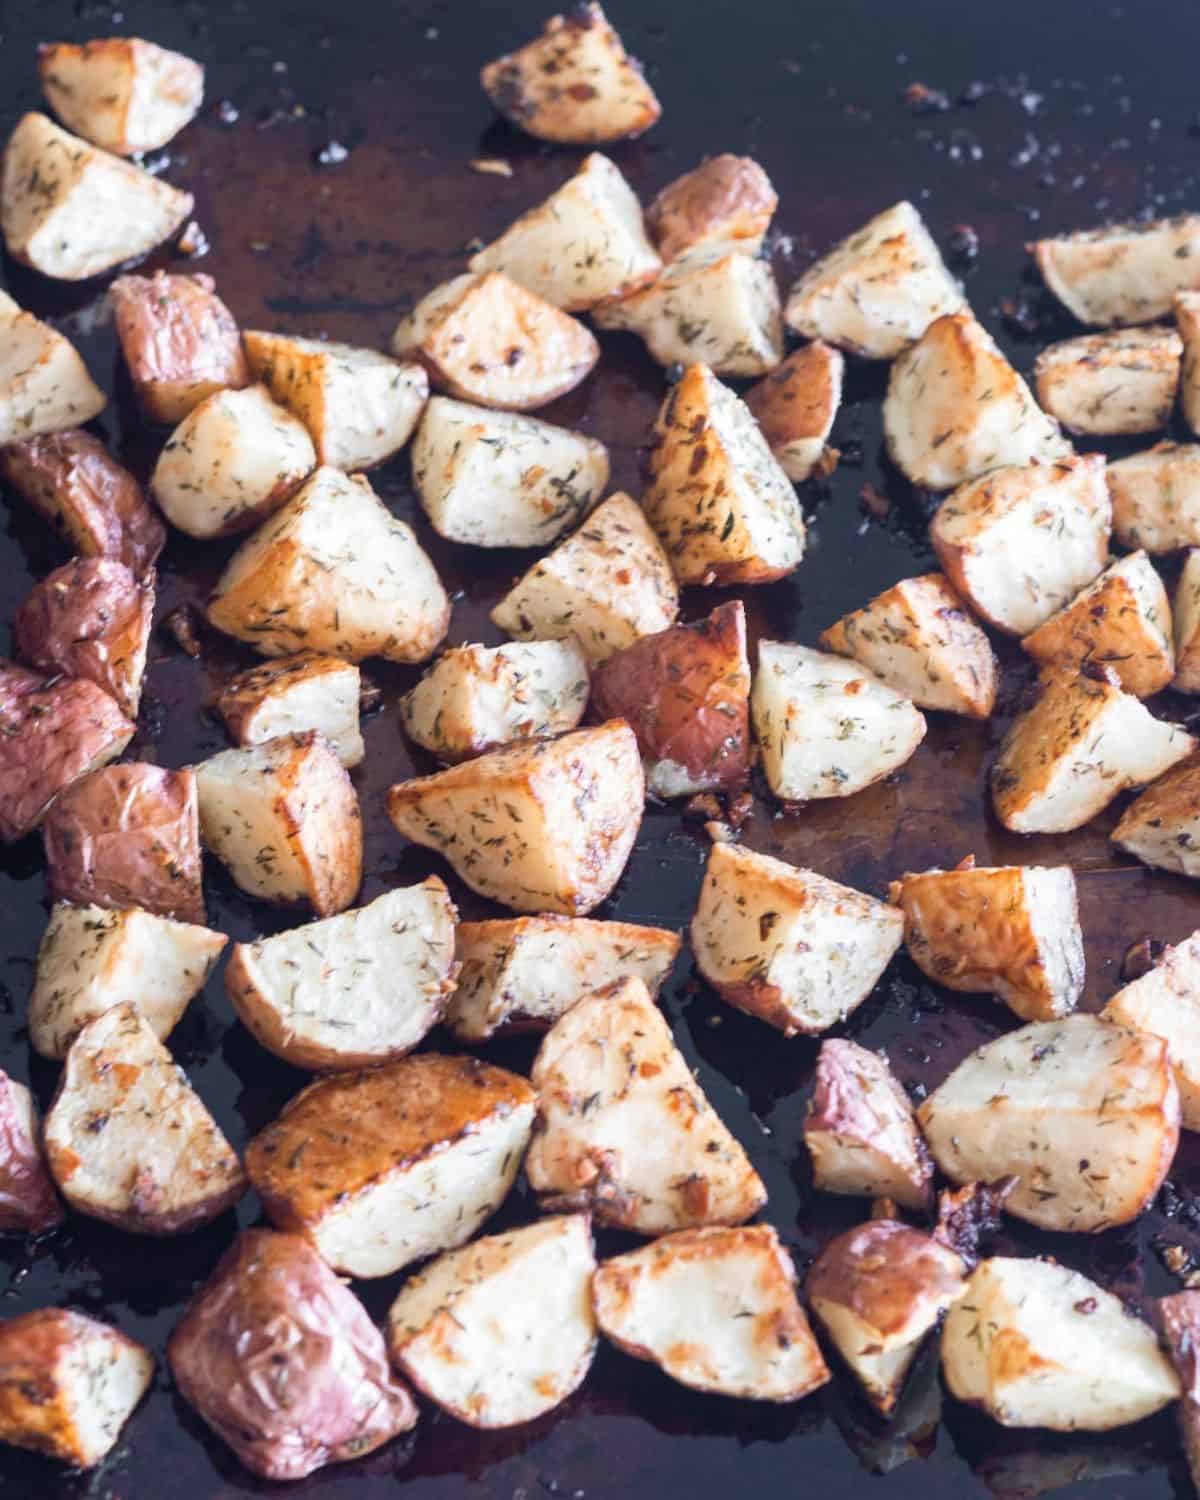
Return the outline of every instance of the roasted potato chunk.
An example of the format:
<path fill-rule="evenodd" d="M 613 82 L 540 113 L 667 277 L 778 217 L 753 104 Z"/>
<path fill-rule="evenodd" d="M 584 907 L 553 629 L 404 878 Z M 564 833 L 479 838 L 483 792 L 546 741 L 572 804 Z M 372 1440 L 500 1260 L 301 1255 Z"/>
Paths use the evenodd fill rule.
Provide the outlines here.
<path fill-rule="evenodd" d="M 0 170 L 0 227 L 10 256 L 49 277 L 75 282 L 105 273 L 124 262 L 144 255 L 175 233 L 193 209 L 193 197 L 135 165 L 89 145 L 59 127 L 43 114 L 32 112 L 22 116 L 6 145 Z"/>
<path fill-rule="evenodd" d="M 1113 994 L 1101 1014 L 1103 1018 L 1126 1028 L 1150 1033 L 1166 1042 L 1179 1095 L 1183 1129 L 1200 1130 L 1200 931 L 1175 946 L 1166 947 L 1154 968 Z"/>
<path fill-rule="evenodd" d="M 319 1079 L 294 1098 L 276 1121 L 252 1139 L 246 1154 L 247 1171 L 273 1224 L 306 1236 L 334 1269 L 360 1278 L 388 1275 L 413 1261 L 465 1243 L 499 1207 L 513 1183 L 532 1128 L 537 1098 L 525 1079 L 471 1059 L 424 1053 L 376 1068 Z"/>
<path fill-rule="evenodd" d="M 0 356 L 0 444 L 16 444 L 25 449 L 40 435 L 71 428 L 96 416 L 106 405 L 106 396 L 95 384 L 78 352 L 64 336 L 23 309 L 5 293 L 0 291 L 0 336 L 3 352 Z"/>
<path fill-rule="evenodd" d="M 407 1281 L 388 1313 L 388 1343 L 392 1361 L 431 1401 L 472 1427 L 490 1429 L 530 1422 L 556 1407 L 581 1385 L 590 1367 L 597 1341 L 590 1286 L 596 1265 L 588 1216 L 576 1214 L 552 1218 L 485 1238 L 442 1256 Z"/>
<path fill-rule="evenodd" d="M 362 1456 L 415 1425 L 418 1413 L 408 1390 L 389 1371 L 383 1338 L 356 1297 L 303 1237 L 250 1228 L 240 1235 L 193 1298 L 168 1342 L 168 1358 L 178 1392 L 253 1472 L 274 1480 L 299 1479 L 325 1466 Z"/>
<path fill-rule="evenodd" d="M 1153 784 L 1125 809 L 1111 836 L 1114 844 L 1149 865 L 1194 878 L 1200 877 L 1200 760 L 1192 756 Z"/>
<path fill-rule="evenodd" d="M 496 110 L 521 130 L 540 139 L 569 144 L 596 144 L 637 136 L 651 127 L 661 116 L 661 106 L 635 59 L 630 58 L 599 4 L 586 0 L 566 14 L 549 17 L 540 36 L 518 50 L 488 63 L 481 72 L 482 87 Z"/>
<path fill-rule="evenodd" d="M 700 166 L 672 181 L 658 193 L 646 213 L 646 223 L 664 261 L 670 262 L 698 246 L 723 245 L 757 256 L 778 203 L 777 195 L 764 169 L 752 158 L 723 153 L 705 160 Z"/>
<path fill-rule="evenodd" d="M 891 907 L 817 874 L 729 843 L 713 844 L 690 931 L 698 969 L 709 984 L 730 1003 L 791 1035 L 797 1032 L 816 1034 L 841 1021 L 866 999 L 901 942 L 902 920 Z"/>
<path fill-rule="evenodd" d="M 599 1222 L 651 1236 L 708 1224 L 741 1224 L 766 1202 L 766 1189 L 744 1152 L 701 1091 L 642 979 L 627 977 L 583 997 L 554 1023 L 541 1044 L 530 1076 L 539 1097 L 539 1122 L 525 1163 L 528 1182 L 550 1210 L 563 1205 L 588 1208 Z"/>
<path fill-rule="evenodd" d="M 1005 1204 L 1007 1212 L 1045 1229 L 1092 1234 L 1133 1220 L 1151 1203 L 1172 1163 L 1178 1141 L 1180 1108 L 1166 1043 L 1156 1037 L 1109 1024 L 1094 1016 L 1079 1014 L 1053 1021 L 1030 1024 L 975 1049 L 919 1107 L 918 1120 L 939 1168 L 956 1184 L 1015 1176 L 1019 1182 Z"/>
<path fill-rule="evenodd" d="M 598 506 L 582 527 L 531 568 L 491 612 L 491 621 L 510 635 L 523 640 L 576 638 L 590 662 L 599 662 L 642 637 L 667 628 L 678 614 L 678 588 L 670 563 L 638 503 L 620 491 Z"/>
<path fill-rule="evenodd" d="M 459 924 L 455 948 L 462 968 L 444 1020 L 457 1038 L 465 1042 L 483 1042 L 500 1030 L 545 1030 L 585 995 L 627 976 L 640 978 L 652 995 L 657 993 L 677 957 L 681 943 L 680 935 L 663 929 L 618 922 L 548 915 Z"/>
<path fill-rule="evenodd" d="M 1168 425 L 1179 382 L 1183 346 L 1178 332 L 1162 325 L 1087 335 L 1052 344 L 1038 355 L 1034 372 L 1039 403 L 1069 431 L 1090 435 L 1136 434 L 1154 431 Z"/>
<path fill-rule="evenodd" d="M 1189 549 L 1179 576 L 1172 613 L 1173 637 L 1175 661 L 1175 676 L 1172 684 L 1177 691 L 1188 693 L 1200 693 L 1200 549 Z"/>
<path fill-rule="evenodd" d="M 636 1358 L 651 1361 L 683 1385 L 706 1392 L 741 1398 L 786 1402 L 798 1400 L 827 1383 L 830 1375 L 794 1290 L 795 1270 L 773 1227 L 761 1224 L 734 1228 L 706 1227 L 669 1234 L 647 1246 L 602 1262 L 593 1280 L 593 1298 L 599 1327 L 617 1347 Z"/>
<path fill-rule="evenodd" d="M 433 876 L 417 886 L 391 890 L 364 907 L 251 943 L 236 943 L 224 975 L 227 992 L 240 1019 L 263 1046 L 295 1066 L 316 1071 L 355 1069 L 398 1057 L 410 1051 L 438 1021 L 454 988 L 456 910 L 442 881 Z"/>
<path fill-rule="evenodd" d="M 594 438 L 520 414 L 494 411 L 435 396 L 427 407 L 412 448 L 412 479 L 422 506 L 435 531 L 449 540 L 484 547 L 545 546 L 582 521 L 607 487 L 610 461 L 606 447 Z M 481 492 L 487 493 L 487 505 L 478 503 Z"/>
<path fill-rule="evenodd" d="M 623 871 L 642 821 L 643 775 L 635 737 L 628 725 L 619 720 L 547 741 L 520 742 L 429 776 L 394 785 L 388 792 L 388 813 L 397 830 L 415 843 L 439 851 L 470 888 L 517 911 L 586 915 L 612 892 Z"/>
<path fill-rule="evenodd" d="M 240 745 L 258 745 L 284 734 L 315 730 L 322 734 L 345 767 L 359 765 L 366 754 L 360 727 L 361 674 L 357 665 L 337 657 L 308 652 L 259 665 L 235 675 L 225 684 L 216 702 L 231 736 Z"/>
<path fill-rule="evenodd" d="M 1200 1366 L 1197 1359 L 1200 1348 L 1200 1291 L 1190 1290 L 1160 1298 L 1152 1307 L 1152 1315 L 1171 1363 L 1181 1383 L 1182 1393 L 1177 1412 L 1178 1424 L 1194 1488 L 1200 1486 Z"/>
<path fill-rule="evenodd" d="M 828 472 L 835 466 L 840 454 L 827 443 L 841 400 L 845 357 L 830 345 L 817 341 L 793 352 L 778 368 L 746 393 L 744 400 L 782 470 L 796 484 L 815 474 Z"/>
<path fill-rule="evenodd" d="M 1176 322 L 1183 346 L 1183 352 L 1179 389 L 1180 404 L 1183 416 L 1193 433 L 1200 433 L 1200 292 L 1182 291 L 1175 295 L 1173 307 Z"/>
<path fill-rule="evenodd" d="M 132 1001 L 110 1007 L 83 1027 L 69 1049 L 53 1105 L 45 1120 L 44 1141 L 49 1168 L 65 1200 L 77 1211 L 133 1233 L 165 1236 L 190 1231 L 222 1214 L 243 1196 L 247 1183 L 238 1157 L 166 1048 Z"/>
<path fill-rule="evenodd" d="M 1200 544 L 1200 445 L 1162 442 L 1147 450 L 1109 464 L 1106 478 L 1111 499 L 1114 536 L 1127 548 L 1142 548 L 1152 555 L 1162 555 L 1184 547 Z"/>
<path fill-rule="evenodd" d="M 393 334 L 392 349 L 397 358 L 421 362 L 435 387 L 480 406 L 523 411 L 538 408 L 570 392 L 589 375 L 599 356 L 599 345 L 587 327 L 500 272 L 461 275 L 431 291 L 403 318 Z"/>
<path fill-rule="evenodd" d="M 425 660 L 446 634 L 451 606 L 433 565 L 409 526 L 392 516 L 362 476 L 349 477 L 325 465 L 233 555 L 208 603 L 208 618 L 218 629 L 252 645 L 261 655 L 280 656 L 310 649 L 357 661 L 376 654 L 401 663 Z"/>
<path fill-rule="evenodd" d="M 203 99 L 204 67 L 190 58 L 134 36 L 91 40 L 81 46 L 67 43 L 45 44 L 38 49 L 39 74 L 46 99 L 63 125 L 89 142 L 122 157 L 154 151 L 166 145 L 197 114 Z"/>
<path fill-rule="evenodd" d="M 740 600 L 721 605 L 699 622 L 675 625 L 633 643 L 597 666 L 592 681 L 592 705 L 602 718 L 624 718 L 634 730 L 644 763 L 647 792 L 663 799 L 740 786 L 749 776 L 749 697 L 751 680 L 746 648 L 745 610 Z"/>
<path fill-rule="evenodd" d="M 195 767 L 201 830 L 205 846 L 225 864 L 236 884 L 250 896 L 281 903 L 307 902 L 318 916 L 330 916 L 346 909 L 354 900 L 362 879 L 362 824 L 357 795 L 347 773 L 332 748 L 317 730 L 280 736 L 261 745 L 222 751 Z"/>
<path fill-rule="evenodd" d="M 50 1173 L 42 1156 L 39 1123 L 30 1089 L 0 1070 L 0 1233 L 40 1234 L 58 1225 L 64 1216 Z"/>
<path fill-rule="evenodd" d="M 1169 314 L 1176 291 L 1200 285 L 1200 215 L 1183 214 L 1174 218 L 1148 222 L 1128 223 L 1041 240 L 1027 246 L 1051 292 L 1083 323 L 1103 327 L 1152 322 Z"/>

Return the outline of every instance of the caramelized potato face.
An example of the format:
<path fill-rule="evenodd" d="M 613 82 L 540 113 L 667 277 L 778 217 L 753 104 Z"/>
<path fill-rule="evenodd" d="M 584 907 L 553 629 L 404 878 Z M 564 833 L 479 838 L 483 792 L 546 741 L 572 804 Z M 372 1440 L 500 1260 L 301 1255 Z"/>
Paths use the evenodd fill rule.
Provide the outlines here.
<path fill-rule="evenodd" d="M 670 262 L 694 246 L 719 243 L 731 245 L 753 256 L 758 251 L 779 201 L 765 170 L 751 158 L 722 153 L 671 182 L 655 198 L 646 213 L 647 226 L 665 262 Z"/>

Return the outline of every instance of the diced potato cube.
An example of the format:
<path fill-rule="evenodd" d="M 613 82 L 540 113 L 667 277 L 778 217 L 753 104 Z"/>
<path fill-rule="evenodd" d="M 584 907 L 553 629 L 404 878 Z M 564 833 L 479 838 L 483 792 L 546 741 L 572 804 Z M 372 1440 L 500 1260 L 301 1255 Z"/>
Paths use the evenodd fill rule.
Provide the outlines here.
<path fill-rule="evenodd" d="M 700 166 L 672 181 L 658 193 L 646 213 L 646 223 L 663 259 L 669 263 L 696 246 L 723 245 L 757 256 L 779 201 L 765 170 L 752 158 L 723 153 L 705 160 Z"/>
<path fill-rule="evenodd" d="M 1200 433 L 1200 291 L 1181 291 L 1176 294 L 1174 301 L 1174 314 L 1183 345 L 1183 352 L 1179 391 L 1182 414 L 1193 433 Z"/>
<path fill-rule="evenodd" d="M 91 377 L 79 353 L 69 341 L 50 326 L 22 309 L 10 296 L 0 292 L 0 445 L 20 444 L 23 449 L 31 446 L 29 440 L 89 421 L 105 408 L 106 398 Z M 10 471 L 14 466 L 5 460 L 6 476 L 18 482 Z"/>
<path fill-rule="evenodd" d="M 1153 784 L 1127 807 L 1111 835 L 1114 844 L 1149 865 L 1193 878 L 1200 878 L 1200 760 L 1189 758 Z"/>
<path fill-rule="evenodd" d="M 1106 477 L 1111 499 L 1114 536 L 1127 548 L 1142 548 L 1152 555 L 1162 555 L 1184 547 L 1200 545 L 1200 445 L 1162 442 L 1147 450 L 1109 464 Z"/>
<path fill-rule="evenodd" d="M 1187 552 L 1178 580 L 1173 608 L 1173 632 L 1176 668 L 1173 686 L 1178 692 L 1200 693 L 1200 549 L 1194 548 Z"/>
<path fill-rule="evenodd" d="M 234 741 L 242 746 L 257 745 L 282 735 L 317 729 L 322 734 L 345 767 L 354 767 L 364 759 L 365 747 L 360 728 L 361 673 L 357 665 L 337 657 L 309 652 L 268 662 L 238 673 L 223 686 L 216 704 Z"/>
<path fill-rule="evenodd" d="M 52 110 L 69 130 L 107 151 L 124 157 L 154 151 L 166 145 L 189 123 L 202 105 L 205 69 L 189 57 L 134 36 L 95 39 L 83 44 L 53 43 L 39 47 L 38 64 L 43 90 Z"/>
<path fill-rule="evenodd" d="M 61 1224 L 64 1214 L 53 1181 L 42 1154 L 40 1125 L 30 1089 L 0 1070 L 0 1233 L 39 1235 Z"/>
<path fill-rule="evenodd" d="M 1200 285 L 1200 215 L 1186 215 L 1150 222 L 1128 223 L 1046 239 L 1028 246 L 1048 287 L 1081 323 L 1104 327 L 1152 322 L 1169 314 L 1176 291 Z"/>
<path fill-rule="evenodd" d="M 1200 931 L 1175 946 L 1166 947 L 1154 968 L 1118 991 L 1106 1004 L 1101 1017 L 1129 1029 L 1144 1031 L 1161 1038 L 1167 1044 L 1180 1100 L 1182 1127 L 1200 1131 Z"/>
<path fill-rule="evenodd" d="M 1039 402 L 1070 431 L 1091 435 L 1135 434 L 1154 431 L 1168 425 L 1179 382 L 1183 345 L 1177 331 L 1162 325 L 1087 335 L 1056 343 L 1043 350 L 1036 361 L 1034 375 Z"/>
<path fill-rule="evenodd" d="M 779 367 L 745 394 L 745 402 L 780 466 L 791 481 L 799 483 L 813 475 L 829 471 L 836 464 L 839 454 L 827 442 L 841 401 L 845 357 L 830 345 L 817 341 L 793 352 Z"/>
<path fill-rule="evenodd" d="M 1152 1305 L 1151 1314 L 1169 1358 L 1181 1382 L 1182 1396 L 1177 1408 L 1177 1421 L 1194 1488 L 1200 1485 L 1200 1331 L 1200 1290 L 1190 1289 L 1160 1299 Z"/>

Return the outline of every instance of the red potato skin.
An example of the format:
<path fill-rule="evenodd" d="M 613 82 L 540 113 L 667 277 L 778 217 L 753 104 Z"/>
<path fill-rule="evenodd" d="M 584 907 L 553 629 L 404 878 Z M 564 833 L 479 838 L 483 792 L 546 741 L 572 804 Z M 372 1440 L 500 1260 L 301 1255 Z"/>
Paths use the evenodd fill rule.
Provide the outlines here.
<path fill-rule="evenodd" d="M 64 1212 L 37 1142 L 30 1134 L 16 1105 L 12 1080 L 0 1070 L 0 1233 L 41 1234 L 63 1221 Z"/>
<path fill-rule="evenodd" d="M 274 1480 L 299 1479 L 329 1464 L 362 1456 L 415 1425 L 418 1411 L 408 1389 L 390 1372 L 383 1337 L 353 1294 L 303 1237 L 253 1228 L 241 1234 L 194 1298 L 168 1342 L 168 1360 L 180 1394 L 253 1472 Z"/>
<path fill-rule="evenodd" d="M 753 159 L 722 153 L 662 188 L 646 211 L 646 226 L 664 261 L 671 262 L 695 244 L 720 240 L 737 249 L 739 241 L 760 237 L 769 226 L 779 200 L 765 171 Z"/>
<path fill-rule="evenodd" d="M 173 771 L 138 762 L 106 767 L 82 779 L 58 800 L 45 821 L 44 834 L 51 899 L 118 909 L 137 907 L 162 916 L 199 924 L 205 923 L 197 794 L 194 772 L 186 769 Z"/>
<path fill-rule="evenodd" d="M 1200 1290 L 1189 1290 L 1158 1299 L 1153 1308 L 1153 1319 L 1183 1387 L 1182 1397 L 1177 1406 L 1177 1419 L 1193 1485 L 1200 1488 Z"/>

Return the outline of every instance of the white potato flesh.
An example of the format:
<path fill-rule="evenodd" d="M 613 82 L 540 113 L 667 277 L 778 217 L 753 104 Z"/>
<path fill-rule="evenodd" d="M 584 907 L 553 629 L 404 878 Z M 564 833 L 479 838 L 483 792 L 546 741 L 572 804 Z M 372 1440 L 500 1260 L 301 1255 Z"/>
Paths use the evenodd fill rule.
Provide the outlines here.
<path fill-rule="evenodd" d="M 554 1023 L 541 1044 L 530 1077 L 539 1097 L 539 1123 L 525 1163 L 528 1182 L 549 1208 L 565 1206 L 589 1209 L 599 1222 L 649 1235 L 712 1224 L 741 1224 L 766 1202 L 766 1189 L 740 1145 L 714 1111 L 674 1043 L 670 1029 L 641 979 L 628 977 L 582 998 Z"/>
<path fill-rule="evenodd" d="M 930 524 L 930 539 L 949 581 L 985 622 L 1006 633 L 1025 636 L 1066 605 L 1102 572 L 1107 563 L 1112 511 L 1105 483 L 1105 461 L 1102 455 L 1090 454 L 1045 465 L 1003 467 L 961 486 L 941 503 Z"/>
<path fill-rule="evenodd" d="M 638 503 L 619 491 L 595 509 L 582 527 L 531 568 L 491 612 L 492 622 L 511 636 L 524 641 L 576 638 L 590 662 L 602 661 L 641 637 L 663 630 L 673 623 L 678 613 L 678 587 L 669 561 Z"/>
<path fill-rule="evenodd" d="M 1169 422 L 1180 378 L 1183 344 L 1177 331 L 1162 325 L 1080 336 L 1051 345 L 1038 356 L 1034 373 L 1039 402 L 1070 431 L 1090 435 L 1138 434 L 1159 430 Z"/>
<path fill-rule="evenodd" d="M 796 484 L 817 473 L 829 473 L 841 455 L 827 444 L 842 398 L 845 359 L 839 350 L 819 341 L 807 345 L 788 356 L 770 375 L 746 392 L 744 400 L 784 473 Z"/>
<path fill-rule="evenodd" d="M 5 293 L 0 291 L 0 446 L 79 426 L 101 413 L 107 399 L 92 379 L 79 353 L 65 337 L 21 308 Z"/>
<path fill-rule="evenodd" d="M 965 306 L 961 288 L 949 272 L 916 207 L 903 200 L 874 218 L 810 267 L 791 289 L 784 314 L 789 327 L 806 337 L 823 339 L 853 354 L 874 359 L 892 359 L 923 335 L 933 321 Z"/>
<path fill-rule="evenodd" d="M 895 771 L 910 759 L 926 733 L 926 719 L 912 704 L 851 660 L 798 645 L 764 640 L 759 643 L 759 658 L 751 698 L 751 713 L 765 775 L 774 794 L 785 802 L 849 796 Z"/>
<path fill-rule="evenodd" d="M 1200 547 L 1188 550 L 1178 579 L 1172 613 L 1172 619 L 1176 669 L 1173 685 L 1178 692 L 1200 693 Z"/>
<path fill-rule="evenodd" d="M 1111 836 L 1116 845 L 1149 865 L 1193 878 L 1200 878 L 1200 764 L 1190 758 L 1160 779 L 1127 807 Z"/>
<path fill-rule="evenodd" d="M 673 965 L 681 945 L 680 935 L 663 929 L 619 922 L 547 915 L 459 924 L 455 949 L 462 968 L 444 1020 L 459 1040 L 477 1044 L 505 1028 L 545 1030 L 586 994 L 627 976 L 640 978 L 651 994 L 656 994 Z"/>
<path fill-rule="evenodd" d="M 701 361 L 717 374 L 735 377 L 760 376 L 778 367 L 783 357 L 783 327 L 778 290 L 770 263 L 722 245 L 697 247 L 678 257 L 652 284 L 617 301 L 608 302 L 593 308 L 593 321 L 600 329 L 633 332 L 641 337 L 653 358 L 664 367 Z"/>
<path fill-rule="evenodd" d="M 933 573 L 902 580 L 870 601 L 865 607 L 847 614 L 820 635 L 822 649 L 851 658 L 919 708 L 951 712 L 986 719 L 994 708 L 998 671 L 996 660 L 986 634 L 968 613 L 963 601 L 942 573 Z"/>
<path fill-rule="evenodd" d="M 1176 322 L 1183 345 L 1183 353 L 1179 390 L 1180 406 L 1184 418 L 1193 433 L 1200 433 L 1200 291 L 1181 291 L 1175 295 L 1173 307 Z"/>
<path fill-rule="evenodd" d="M 44 1057 L 61 1060 L 84 1025 L 130 997 L 158 1040 L 165 1040 L 206 981 L 227 942 L 225 934 L 141 910 L 112 910 L 93 905 L 76 906 L 60 902 L 55 905 L 40 945 L 27 1019 L 32 1046 Z"/>
<path fill-rule="evenodd" d="M 725 1000 L 791 1035 L 797 1032 L 817 1034 L 844 1020 L 870 993 L 901 943 L 903 920 L 894 908 L 820 875 L 729 843 L 717 842 L 710 850 L 705 876 L 690 927 L 691 941 L 700 973 Z"/>
<path fill-rule="evenodd" d="M 435 531 L 449 540 L 482 547 L 543 547 L 580 523 L 600 498 L 609 480 L 609 455 L 603 443 L 584 434 L 520 414 L 494 411 L 436 395 L 428 404 L 412 447 L 412 475 L 418 498 Z"/>
<path fill-rule="evenodd" d="M 435 774 L 393 786 L 388 793 L 388 813 L 397 830 L 413 842 L 441 852 L 464 882 L 477 892 L 517 911 L 585 915 L 610 894 L 625 867 L 642 819 L 645 783 L 635 735 L 624 721 L 615 720 L 598 727 L 579 730 L 550 741 L 520 742 Z"/>
<path fill-rule="evenodd" d="M 448 650 L 401 701 L 401 717 L 407 736 L 445 762 L 453 763 L 520 740 L 551 738 L 577 728 L 588 704 L 589 676 L 587 659 L 575 639 L 510 644 L 493 648 L 472 644 Z"/>
<path fill-rule="evenodd" d="M 1042 240 L 1028 246 L 1048 287 L 1082 323 L 1101 327 L 1148 323 L 1170 314 L 1175 292 L 1200 285 L 1200 216 L 1184 214 L 1171 219 L 1119 225 Z"/>
<path fill-rule="evenodd" d="M 474 255 L 468 265 L 472 272 L 499 271 L 564 311 L 586 310 L 613 298 L 625 297 L 658 277 L 663 263 L 647 237 L 639 199 L 614 163 L 602 154 L 592 152 L 570 179 L 544 202 L 521 216 L 497 239 Z"/>
<path fill-rule="evenodd" d="M 913 483 L 934 490 L 947 490 L 1002 466 L 1051 463 L 1072 453 L 1056 422 L 1038 407 L 1029 388 L 970 311 L 939 317 L 913 346 L 900 355 L 892 366 L 883 411 L 885 439 L 891 458 Z"/>
<path fill-rule="evenodd" d="M 1006 866 L 978 868 L 971 859 L 955 869 L 906 874 L 891 886 L 890 896 L 904 914 L 906 947 L 914 961 L 934 982 L 957 992 L 993 994 L 1023 1020 L 1051 1020 L 1073 1011 L 1084 989 L 1085 959 L 1074 874 L 1069 867 Z"/>
<path fill-rule="evenodd" d="M 1109 1024 L 1092 1015 L 1078 1014 L 1054 1021 L 1030 1024 L 977 1048 L 920 1107 L 917 1118 L 939 1168 L 958 1185 L 1016 1175 L 1019 1183 L 1005 1204 L 1006 1212 L 1048 1230 L 1094 1233 L 1134 1220 L 1151 1202 L 1171 1165 L 1178 1141 L 1180 1106 L 1166 1043 L 1156 1037 Z"/>
<path fill-rule="evenodd" d="M 699 166 L 672 181 L 655 196 L 646 213 L 646 223 L 662 257 L 669 263 L 688 250 L 704 245 L 723 245 L 755 257 L 759 252 L 779 200 L 766 172 L 755 159 L 723 153 L 705 159 Z"/>
<path fill-rule="evenodd" d="M 1035 704 L 1012 722 L 991 772 L 993 806 L 1003 826 L 1021 833 L 1060 833 L 1082 827 L 1112 802 L 1123 790 L 1150 783 L 1195 750 L 1197 741 L 1181 727 L 1158 719 L 1137 699 L 1109 681 L 1069 670 L 1046 672 Z"/>
<path fill-rule="evenodd" d="M 361 672 L 356 664 L 338 658 L 311 652 L 261 664 L 236 675 L 225 684 L 216 702 L 232 738 L 240 745 L 257 745 L 280 736 L 314 730 L 322 734 L 345 767 L 359 765 L 366 754 L 360 727 Z"/>
<path fill-rule="evenodd" d="M 173 433 L 161 453 L 150 480 L 151 491 L 169 521 L 190 536 L 206 539 L 248 529 L 286 503 L 317 465 L 317 455 L 305 425 L 273 399 L 262 384 L 214 392 L 193 409 Z"/>
<path fill-rule="evenodd" d="M 602 1262 L 592 1283 L 596 1317 L 603 1334 L 626 1353 L 654 1363 L 675 1380 L 694 1389 L 737 1398 L 785 1402 L 798 1400 L 828 1382 L 829 1373 L 796 1295 L 794 1268 L 773 1227 L 766 1224 L 735 1228 L 699 1228 L 665 1236 L 640 1249 Z"/>
<path fill-rule="evenodd" d="M 943 1370 L 950 1392 L 1006 1427 L 1046 1428 L 1059 1431 L 1105 1431 L 1146 1417 L 1177 1399 L 1181 1386 L 1153 1331 L 1112 1294 L 1078 1272 L 1050 1261 L 996 1257 L 983 1261 L 970 1276 L 965 1294 L 948 1313 L 940 1342 Z"/>
<path fill-rule="evenodd" d="M 668 394 L 656 419 L 642 503 L 681 584 L 724 584 L 770 582 L 793 571 L 804 556 L 806 535 L 803 514 L 792 486 L 746 405 L 703 364 L 692 364 Z"/>
<path fill-rule="evenodd" d="M 591 1297 L 591 1281 L 596 1265 L 588 1216 L 577 1214 L 550 1218 L 501 1234 L 493 1235 L 441 1256 L 407 1282 L 389 1310 L 387 1332 L 389 1349 L 394 1365 L 437 1405 L 474 1428 L 494 1429 L 532 1421 L 560 1404 L 582 1383 L 591 1365 L 597 1341 Z"/>
<path fill-rule="evenodd" d="M 1103 1018 L 1132 1030 L 1145 1031 L 1166 1041 L 1179 1094 L 1183 1128 L 1200 1132 L 1200 931 L 1176 945 L 1166 947 L 1155 967 L 1114 994 L 1101 1013 Z"/>
<path fill-rule="evenodd" d="M 65 127 L 103 149 L 124 156 L 154 151 L 166 145 L 197 114 L 203 100 L 204 68 L 189 57 L 139 38 L 115 37 L 90 41 L 81 45 L 55 43 L 39 47 L 38 71 L 47 101 Z"/>
<path fill-rule="evenodd" d="M 127 1002 L 109 1008 L 84 1026 L 70 1047 L 53 1104 L 45 1120 L 43 1136 L 47 1162 L 64 1199 L 79 1212 L 134 1233 L 168 1235 L 191 1230 L 223 1213 L 242 1197 L 247 1184 L 238 1157 L 172 1057 L 133 1003 Z"/>
<path fill-rule="evenodd" d="M 1114 536 L 1127 548 L 1142 548 L 1152 555 L 1166 554 L 1181 548 L 1200 545 L 1200 445 L 1162 442 L 1147 450 L 1109 464 L 1106 476 L 1111 499 Z"/>
<path fill-rule="evenodd" d="M 401 662 L 422 661 L 432 654 L 448 628 L 451 606 L 435 569 L 409 526 L 392 516 L 365 480 L 323 465 L 294 496 L 238 549 L 223 573 L 208 604 L 208 619 L 220 630 L 252 645 L 263 656 L 282 656 L 305 650 L 322 651 L 356 661 L 375 655 Z"/>
<path fill-rule="evenodd" d="M 8 141 L 0 170 L 0 229 L 12 258 L 52 278 L 75 281 L 98 275 L 144 255 L 176 232 L 193 209 L 193 197 L 141 168 L 90 145 L 61 129 L 43 114 L 29 112 L 21 118 Z"/>

